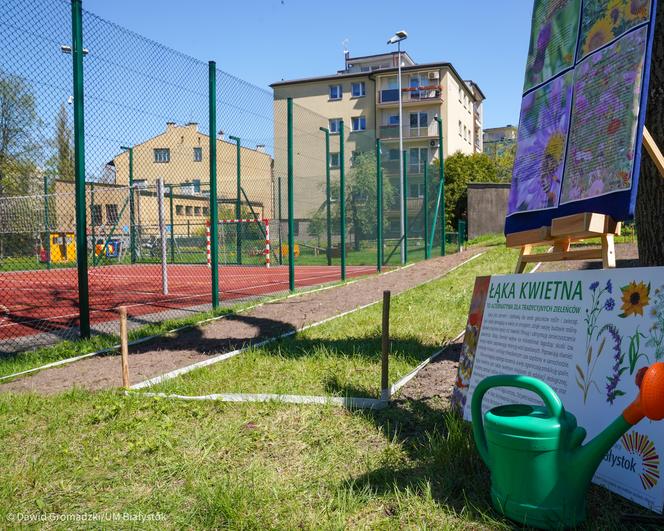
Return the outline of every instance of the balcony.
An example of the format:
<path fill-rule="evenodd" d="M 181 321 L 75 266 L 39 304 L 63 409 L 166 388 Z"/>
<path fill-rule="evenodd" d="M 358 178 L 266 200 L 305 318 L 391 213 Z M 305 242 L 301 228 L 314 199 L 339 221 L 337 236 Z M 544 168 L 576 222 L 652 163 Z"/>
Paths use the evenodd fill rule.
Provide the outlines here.
<path fill-rule="evenodd" d="M 433 122 L 425 127 L 411 127 L 407 126 L 403 128 L 403 135 L 404 139 L 435 137 L 438 135 L 436 122 Z M 386 125 L 384 126 L 380 126 L 379 133 L 381 139 L 394 139 L 399 138 L 399 125 Z"/>
<path fill-rule="evenodd" d="M 429 85 L 431 86 L 413 87 L 402 88 L 402 99 L 403 103 L 414 103 L 423 101 L 427 102 L 435 100 L 442 101 L 442 93 L 440 85 Z M 379 104 L 396 104 L 399 100 L 399 89 L 385 89 L 378 92 L 378 100 Z"/>

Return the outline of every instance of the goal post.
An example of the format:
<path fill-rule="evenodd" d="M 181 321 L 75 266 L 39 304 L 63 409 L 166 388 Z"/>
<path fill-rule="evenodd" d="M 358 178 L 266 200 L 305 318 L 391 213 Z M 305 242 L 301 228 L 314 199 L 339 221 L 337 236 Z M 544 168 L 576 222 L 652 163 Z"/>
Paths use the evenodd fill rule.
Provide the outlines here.
<path fill-rule="evenodd" d="M 219 257 L 219 264 L 250 265 L 259 265 L 269 268 L 271 264 L 270 224 L 268 218 L 247 218 L 245 219 L 226 219 L 218 220 L 219 230 L 218 229 L 219 240 L 217 252 Z M 212 255 L 210 231 L 211 222 L 208 218 L 206 222 L 206 250 L 207 264 L 211 269 L 211 259 Z M 236 244 L 242 240 L 242 247 Z"/>

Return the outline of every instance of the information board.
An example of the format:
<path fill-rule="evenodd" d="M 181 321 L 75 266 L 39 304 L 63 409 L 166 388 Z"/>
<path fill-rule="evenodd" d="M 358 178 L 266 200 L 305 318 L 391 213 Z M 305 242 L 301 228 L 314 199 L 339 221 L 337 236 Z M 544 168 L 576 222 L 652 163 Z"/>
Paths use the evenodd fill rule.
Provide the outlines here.
<path fill-rule="evenodd" d="M 642 132 L 645 117 L 656 0 L 535 0 L 520 116 L 515 160 L 505 228 L 506 234 L 550 225 L 552 218 L 583 212 L 594 212 L 611 215 L 617 222 L 633 218 L 637 193 Z"/>
<path fill-rule="evenodd" d="M 558 394 L 566 408 L 588 432 L 587 442 L 613 421 L 638 394 L 635 378 L 639 369 L 664 360 L 664 267 L 604 270 L 483 277 L 477 279 L 452 402 L 463 410 L 465 419 L 471 420 L 470 403 L 474 389 L 483 378 L 497 374 L 519 374 L 537 377 L 551 386 Z M 594 477 L 594 482 L 655 511 L 662 512 L 664 501 L 664 481 L 660 476 L 661 458 L 664 454 L 664 421 L 654 422 L 646 418 L 631 429 L 610 450 Z M 483 401 L 485 409 L 508 403 L 539 403 L 536 395 L 513 388 L 498 388 L 488 392 Z"/>

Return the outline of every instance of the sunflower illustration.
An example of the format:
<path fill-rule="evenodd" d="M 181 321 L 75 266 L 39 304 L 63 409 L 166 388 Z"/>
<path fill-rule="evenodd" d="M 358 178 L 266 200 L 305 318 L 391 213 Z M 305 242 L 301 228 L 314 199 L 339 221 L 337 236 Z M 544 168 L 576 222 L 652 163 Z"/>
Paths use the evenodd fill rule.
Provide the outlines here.
<path fill-rule="evenodd" d="M 584 42 L 583 51 L 584 56 L 605 44 L 613 38 L 613 26 L 609 17 L 603 18 L 596 21 L 593 26 L 589 29 Z"/>
<path fill-rule="evenodd" d="M 621 287 L 622 295 L 622 308 L 623 313 L 618 316 L 624 318 L 625 318 L 631 315 L 639 315 L 643 316 L 643 308 L 649 304 L 650 284 L 646 285 L 642 282 L 637 283 L 633 281 L 631 283 L 625 286 Z"/>

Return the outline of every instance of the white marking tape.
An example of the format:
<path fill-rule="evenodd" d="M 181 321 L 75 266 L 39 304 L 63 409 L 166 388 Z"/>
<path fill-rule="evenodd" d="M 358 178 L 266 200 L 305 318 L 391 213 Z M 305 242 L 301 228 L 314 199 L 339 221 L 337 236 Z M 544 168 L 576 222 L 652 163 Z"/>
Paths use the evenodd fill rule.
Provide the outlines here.
<path fill-rule="evenodd" d="M 235 394 L 215 394 L 195 396 L 148 392 L 134 393 L 127 391 L 127 396 L 141 395 L 141 396 L 192 401 L 213 401 L 236 402 L 273 402 L 303 404 L 317 404 L 339 406 L 361 409 L 382 409 L 389 405 L 387 401 L 372 398 L 350 397 L 317 396 L 295 395 L 263 394 L 247 394 L 243 393 Z"/>

